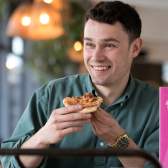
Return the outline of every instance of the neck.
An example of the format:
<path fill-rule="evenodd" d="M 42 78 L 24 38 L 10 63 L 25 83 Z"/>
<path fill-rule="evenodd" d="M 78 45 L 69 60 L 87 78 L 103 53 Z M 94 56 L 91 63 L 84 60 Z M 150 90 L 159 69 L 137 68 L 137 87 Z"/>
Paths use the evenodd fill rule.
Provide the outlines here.
<path fill-rule="evenodd" d="M 112 104 L 117 98 L 121 96 L 127 85 L 129 78 L 129 74 L 128 76 L 124 76 L 126 77 L 121 81 L 114 83 L 116 84 L 105 85 L 107 86 L 101 85 L 95 85 L 95 87 L 98 93 L 103 99 L 106 104 Z"/>

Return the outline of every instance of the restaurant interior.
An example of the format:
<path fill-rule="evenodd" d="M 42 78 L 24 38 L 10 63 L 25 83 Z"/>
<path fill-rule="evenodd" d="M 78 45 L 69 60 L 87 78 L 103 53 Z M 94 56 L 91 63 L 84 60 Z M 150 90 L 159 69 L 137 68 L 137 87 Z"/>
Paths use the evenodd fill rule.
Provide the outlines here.
<path fill-rule="evenodd" d="M 0 0 L 0 84 L 0 143 L 11 135 L 15 127 L 17 122 L 24 110 L 34 90 L 51 79 L 73 74 L 86 72 L 83 61 L 82 52 L 83 45 L 82 43 L 84 16 L 86 10 L 94 4 L 101 0 L 16 0 Z M 168 86 L 168 24 L 167 20 L 168 16 L 168 1 L 164 0 L 122 0 L 123 2 L 127 2 L 133 5 L 138 11 L 140 13 L 143 25 L 142 30 L 143 47 L 139 55 L 134 62 L 132 69 L 133 76 L 148 82 L 155 87 Z"/>

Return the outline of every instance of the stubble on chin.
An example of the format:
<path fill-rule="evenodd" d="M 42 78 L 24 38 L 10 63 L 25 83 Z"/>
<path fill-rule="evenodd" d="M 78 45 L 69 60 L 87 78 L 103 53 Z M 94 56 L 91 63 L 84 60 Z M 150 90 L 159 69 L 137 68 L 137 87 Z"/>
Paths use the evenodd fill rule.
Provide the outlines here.
<path fill-rule="evenodd" d="M 98 79 L 91 76 L 91 78 L 93 85 L 107 86 L 109 83 L 109 82 L 103 79 L 98 78 L 100 79 Z"/>

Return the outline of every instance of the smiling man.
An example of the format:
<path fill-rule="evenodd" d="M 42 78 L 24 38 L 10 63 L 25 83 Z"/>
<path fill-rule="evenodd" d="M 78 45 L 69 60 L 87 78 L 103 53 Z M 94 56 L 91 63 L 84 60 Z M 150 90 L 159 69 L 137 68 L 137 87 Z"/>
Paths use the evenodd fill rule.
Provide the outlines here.
<path fill-rule="evenodd" d="M 119 1 L 108 1 L 99 3 L 87 12 L 84 29 L 84 62 L 89 74 L 70 76 L 54 80 L 35 91 L 12 136 L 9 140 L 3 142 L 1 147 L 20 148 L 72 148 L 76 149 L 87 148 L 104 148 L 109 147 L 116 150 L 137 149 L 142 149 L 158 157 L 158 130 L 159 126 L 158 107 L 158 91 L 149 85 L 139 80 L 133 78 L 130 73 L 133 60 L 139 54 L 142 45 L 142 41 L 140 37 L 141 31 L 141 21 L 139 16 L 135 9 L 129 5 Z M 63 159 L 55 159 L 45 158 L 38 156 L 19 156 L 18 158 L 12 157 L 4 157 L 1 162 L 5 168 L 14 167 L 50 167 L 67 168 L 120 167 L 151 167 L 144 160 L 139 158 L 115 157 L 96 157 Z M 82 107 L 78 105 L 64 107 L 62 101 L 64 97 L 81 96 L 87 92 L 90 92 L 103 98 L 104 102 L 101 107 L 96 112 L 91 114 L 79 113 Z"/>
<path fill-rule="evenodd" d="M 89 18 L 85 25 L 84 34 L 84 62 L 93 82 L 96 86 L 99 91 L 102 87 L 108 88 L 106 94 L 103 96 L 107 103 L 112 103 L 116 98 L 116 97 L 120 96 L 128 82 L 129 77 L 130 75 L 130 71 L 133 59 L 137 56 L 141 48 L 142 43 L 140 38 L 135 39 L 130 42 L 130 38 L 128 34 L 120 22 L 116 20 L 116 23 L 110 24 L 90 19 Z M 115 97 L 116 88 L 117 90 L 117 94 Z"/>

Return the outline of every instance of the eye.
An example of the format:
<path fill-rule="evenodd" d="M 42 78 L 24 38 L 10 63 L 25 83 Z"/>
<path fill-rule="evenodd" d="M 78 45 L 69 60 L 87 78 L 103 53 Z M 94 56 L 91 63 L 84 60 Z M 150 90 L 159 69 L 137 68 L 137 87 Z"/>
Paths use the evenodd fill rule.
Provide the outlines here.
<path fill-rule="evenodd" d="M 112 48 L 116 48 L 118 46 L 112 43 L 107 43 L 103 45 L 105 46 L 103 47 Z"/>
<path fill-rule="evenodd" d="M 95 44 L 91 42 L 86 42 L 85 45 L 87 48 L 94 48 L 95 46 Z"/>

